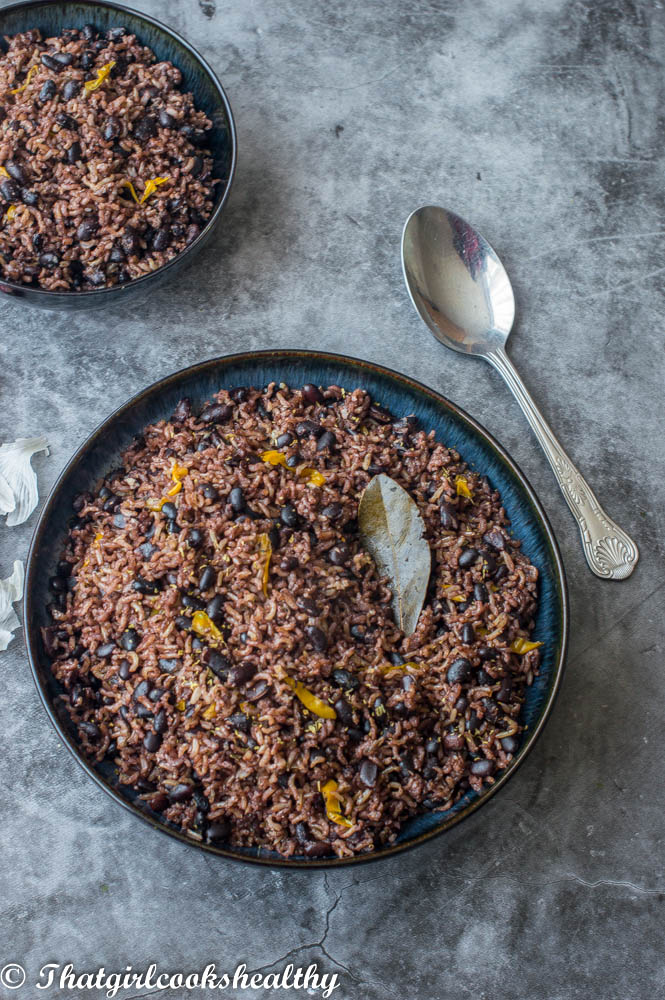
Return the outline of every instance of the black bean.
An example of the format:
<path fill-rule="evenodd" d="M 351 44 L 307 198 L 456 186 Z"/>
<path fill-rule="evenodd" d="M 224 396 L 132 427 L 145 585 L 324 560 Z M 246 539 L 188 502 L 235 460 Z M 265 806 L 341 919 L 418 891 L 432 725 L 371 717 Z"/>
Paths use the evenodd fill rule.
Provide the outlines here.
<path fill-rule="evenodd" d="M 229 822 L 223 819 L 218 819 L 210 823 L 206 830 L 206 841 L 209 843 L 217 843 L 227 841 L 231 834 L 231 827 Z"/>
<path fill-rule="evenodd" d="M 481 667 L 477 672 L 476 682 L 478 686 L 491 686 L 494 682 L 493 678 L 483 669 Z"/>
<path fill-rule="evenodd" d="M 80 65 L 82 69 L 87 70 L 91 69 L 95 63 L 96 57 L 95 53 L 87 50 L 82 55 L 80 61 Z M 68 100 L 75 96 L 81 88 L 77 81 L 68 81 L 65 85 L 63 92 L 63 96 Z M 67 88 L 71 86 L 72 83 L 77 83 L 77 88 L 76 92 L 72 93 L 70 97 L 66 96 Z"/>
<path fill-rule="evenodd" d="M 268 689 L 268 682 L 261 680 L 251 688 L 244 693 L 245 700 L 252 702 L 258 701 L 265 693 Z"/>
<path fill-rule="evenodd" d="M 300 518 L 296 510 L 291 504 L 287 504 L 282 509 L 280 513 L 280 520 L 286 527 L 293 528 L 299 527 L 300 522 Z"/>
<path fill-rule="evenodd" d="M 352 625 L 349 630 L 352 637 L 359 641 L 367 641 L 369 637 L 368 632 L 363 626 L 356 625 Z"/>
<path fill-rule="evenodd" d="M 219 623 L 223 616 L 223 599 L 220 594 L 216 594 L 206 605 L 206 612 L 209 618 L 214 622 Z"/>
<path fill-rule="evenodd" d="M 140 248 L 140 240 L 137 232 L 133 226 L 127 225 L 121 238 L 121 245 L 127 254 L 133 254 Z"/>
<path fill-rule="evenodd" d="M 107 29 L 106 34 L 106 38 L 110 41 L 116 41 L 123 37 L 127 34 L 127 29 L 123 26 L 119 26 Z"/>
<path fill-rule="evenodd" d="M 338 719 L 343 725 L 350 726 L 354 723 L 353 715 L 351 707 L 344 697 L 339 697 L 334 703 L 334 708 Z"/>
<path fill-rule="evenodd" d="M 494 581 L 499 582 L 503 579 L 509 575 L 509 570 L 505 564 L 501 564 L 495 572 L 493 577 Z"/>
<path fill-rule="evenodd" d="M 160 748 L 162 741 L 162 737 L 159 733 L 153 732 L 148 732 L 144 738 L 143 743 L 146 750 L 151 753 L 155 753 Z"/>
<path fill-rule="evenodd" d="M 192 224 L 188 226 L 186 233 L 186 243 L 189 244 L 193 242 L 200 234 L 201 230 L 200 225 Z"/>
<path fill-rule="evenodd" d="M 162 658 L 158 660 L 159 669 L 164 673 L 171 674 L 176 672 L 179 666 L 180 662 L 177 658 Z"/>
<path fill-rule="evenodd" d="M 291 444 L 294 440 L 294 436 L 290 432 L 286 432 L 278 436 L 276 440 L 276 444 L 277 448 L 282 448 L 286 447 Z"/>
<path fill-rule="evenodd" d="M 231 686 L 236 687 L 246 684 L 253 678 L 257 671 L 257 666 L 247 660 L 232 667 L 228 675 L 228 681 Z"/>
<path fill-rule="evenodd" d="M 454 751 L 463 749 L 465 745 L 464 736 L 452 727 L 443 736 L 443 744 L 445 749 Z"/>
<path fill-rule="evenodd" d="M 449 684 L 453 684 L 464 683 L 470 679 L 472 670 L 470 661 L 463 657 L 458 657 L 452 663 L 448 669 L 447 676 L 447 680 Z"/>
<path fill-rule="evenodd" d="M 123 680 L 127 680 L 130 675 L 130 666 L 129 661 L 123 660 L 119 667 L 118 672 L 118 676 Z"/>
<path fill-rule="evenodd" d="M 144 679 L 138 683 L 137 687 L 134 689 L 133 696 L 134 701 L 138 701 L 139 698 L 148 696 L 152 687 L 151 681 Z"/>
<path fill-rule="evenodd" d="M 41 55 L 41 63 L 46 67 L 52 71 L 56 72 L 60 72 L 65 67 L 50 55 L 46 53 Z"/>
<path fill-rule="evenodd" d="M 159 113 L 159 124 L 161 127 L 171 129 L 175 127 L 177 123 L 176 119 L 168 112 L 164 109 L 161 109 Z"/>
<path fill-rule="evenodd" d="M 5 201 L 12 203 L 18 201 L 20 198 L 20 190 L 15 181 L 5 177 L 0 183 L 0 193 Z"/>
<path fill-rule="evenodd" d="M 476 583 L 474 586 L 474 600 L 483 603 L 488 600 L 488 594 L 487 589 L 485 585 L 481 583 Z"/>
<path fill-rule="evenodd" d="M 376 763 L 367 759 L 363 759 L 360 764 L 359 771 L 359 778 L 363 784 L 370 788 L 374 787 L 378 774 L 378 768 Z"/>
<path fill-rule="evenodd" d="M 486 719 L 493 723 L 496 722 L 499 716 L 499 709 L 497 704 L 492 698 L 484 697 L 482 703 L 484 711 L 484 715 Z"/>
<path fill-rule="evenodd" d="M 36 206 L 39 202 L 39 196 L 37 192 L 31 190 L 23 189 L 21 192 L 21 198 L 24 204 L 31 206 Z"/>
<path fill-rule="evenodd" d="M 106 658 L 110 656 L 113 651 L 116 647 L 115 642 L 110 642 L 99 646 L 96 651 L 96 655 L 101 658 Z"/>
<path fill-rule="evenodd" d="M 224 403 L 217 403 L 213 404 L 209 404 L 202 409 L 200 416 L 200 420 L 205 423 L 210 423 L 219 424 L 228 421 L 233 414 L 233 405 Z"/>
<path fill-rule="evenodd" d="M 444 529 L 453 531 L 458 529 L 458 522 L 455 509 L 446 500 L 441 500 L 439 507 L 441 524 Z"/>
<path fill-rule="evenodd" d="M 317 451 L 321 451 L 334 448 L 336 441 L 335 435 L 329 431 L 325 431 L 318 440 L 317 445 Z"/>
<path fill-rule="evenodd" d="M 323 433 L 323 428 L 318 424 L 311 420 L 302 420 L 296 425 L 295 430 L 296 435 L 298 438 L 302 438 L 310 436 L 318 436 Z"/>
<path fill-rule="evenodd" d="M 279 547 L 281 540 L 279 529 L 275 524 L 268 533 L 269 542 L 274 553 Z"/>
<path fill-rule="evenodd" d="M 158 252 L 164 251 L 169 245 L 171 238 L 170 228 L 163 226 L 156 231 L 152 239 L 152 249 Z"/>
<path fill-rule="evenodd" d="M 45 103 L 56 95 L 56 84 L 51 78 L 45 81 L 40 90 L 39 97 L 40 102 Z"/>
<path fill-rule="evenodd" d="M 77 228 L 77 238 L 81 241 L 87 241 L 93 238 L 99 227 L 98 220 L 90 216 L 85 218 Z"/>
<path fill-rule="evenodd" d="M 463 626 L 462 631 L 462 639 L 465 644 L 469 645 L 475 642 L 476 637 L 474 628 L 472 624 L 468 623 Z"/>
<path fill-rule="evenodd" d="M 26 168 L 16 161 L 11 159 L 7 159 L 4 164 L 6 170 L 12 179 L 16 181 L 19 185 L 24 186 L 28 183 L 29 180 Z"/>
<path fill-rule="evenodd" d="M 230 492 L 229 497 L 229 501 L 232 508 L 237 513 L 245 510 L 246 506 L 246 502 L 243 491 L 241 487 L 234 487 Z"/>
<path fill-rule="evenodd" d="M 205 601 L 187 593 L 182 596 L 182 605 L 193 610 L 203 610 L 206 606 Z"/>
<path fill-rule="evenodd" d="M 200 575 L 198 586 L 200 591 L 205 591 L 212 587 L 216 580 L 216 571 L 210 566 L 205 566 Z"/>
<path fill-rule="evenodd" d="M 232 715 L 226 720 L 228 724 L 232 729 L 240 731 L 244 733 L 249 733 L 251 726 L 251 722 L 248 716 L 245 713 L 239 712 Z"/>
<path fill-rule="evenodd" d="M 196 155 L 193 159 L 191 170 L 190 172 L 193 177 L 198 177 L 201 173 L 203 169 L 204 165 L 204 160 L 200 155 Z"/>
<path fill-rule="evenodd" d="M 176 505 L 169 501 L 163 505 L 161 509 L 164 516 L 170 520 L 174 520 L 177 516 L 177 510 Z"/>
<path fill-rule="evenodd" d="M 483 535 L 483 541 L 488 545 L 498 551 L 505 549 L 506 543 L 504 535 L 497 529 L 492 529 L 491 531 L 487 532 Z"/>
<path fill-rule="evenodd" d="M 467 568 L 473 565 L 476 561 L 479 555 L 478 551 L 473 548 L 465 548 L 459 558 L 458 562 L 459 568 Z"/>
<path fill-rule="evenodd" d="M 487 645 L 481 645 L 477 651 L 480 659 L 484 661 L 492 659 L 497 655 L 497 650 Z"/>
<path fill-rule="evenodd" d="M 310 832 L 308 827 L 305 822 L 300 822 L 296 824 L 295 831 L 296 838 L 300 844 L 305 844 L 309 841 L 310 837 Z"/>
<path fill-rule="evenodd" d="M 502 747 L 506 753 L 514 754 L 517 750 L 519 746 L 519 741 L 517 737 L 513 735 L 502 738 L 500 741 Z"/>
<path fill-rule="evenodd" d="M 510 677 L 507 676 L 503 678 L 502 677 L 500 686 L 496 694 L 497 701 L 502 702 L 507 702 L 512 692 L 512 681 Z"/>
<path fill-rule="evenodd" d="M 317 386 L 311 383 L 303 385 L 302 394 L 305 401 L 310 404 L 322 403 L 325 401 L 321 392 Z"/>
<path fill-rule="evenodd" d="M 351 553 L 349 546 L 344 543 L 342 543 L 332 548 L 328 553 L 328 559 L 333 565 L 342 566 L 346 564 L 349 560 Z"/>
<path fill-rule="evenodd" d="M 65 82 L 62 93 L 63 99 L 67 102 L 77 97 L 81 90 L 81 83 L 77 80 L 71 79 Z M 40 99 L 42 99 L 40 92 Z M 46 82 L 52 82 L 51 80 Z M 54 96 L 53 94 L 49 96 Z"/>
<path fill-rule="evenodd" d="M 65 67 L 71 65 L 74 59 L 74 57 L 72 53 L 64 51 L 60 52 L 56 52 L 52 54 L 52 58 L 62 67 Z"/>
<path fill-rule="evenodd" d="M 299 597 L 296 602 L 299 608 L 314 617 L 318 617 L 321 613 L 321 609 L 312 599 L 305 597 Z"/>
<path fill-rule="evenodd" d="M 139 633 L 134 628 L 128 628 L 122 635 L 120 639 L 120 644 L 126 651 L 135 651 L 141 640 Z"/>
<path fill-rule="evenodd" d="M 78 128 L 78 122 L 70 115 L 64 112 L 59 112 L 56 116 L 56 123 L 61 126 L 61 128 L 72 131 L 76 131 Z"/>
<path fill-rule="evenodd" d="M 315 651 L 319 652 L 323 652 L 327 649 L 328 643 L 327 637 L 321 629 L 314 625 L 308 625 L 304 630 L 307 637 L 311 643 Z"/>
<path fill-rule="evenodd" d="M 403 656 L 399 652 L 395 651 L 391 651 L 386 655 L 392 665 L 397 666 L 401 666 L 406 662 Z"/>
<path fill-rule="evenodd" d="M 160 735 L 167 731 L 168 725 L 166 713 L 164 709 L 160 709 L 155 716 L 153 724 L 154 731 Z"/>
<path fill-rule="evenodd" d="M 52 576 L 49 581 L 49 589 L 54 592 L 59 593 L 66 591 L 67 587 L 66 581 L 62 577 L 56 576 Z"/>
<path fill-rule="evenodd" d="M 380 424 L 385 424 L 392 423 L 394 418 L 388 409 L 376 403 L 372 403 L 369 409 L 368 414 L 369 418 Z"/>
<path fill-rule="evenodd" d="M 80 722 L 79 727 L 89 738 L 94 740 L 99 738 L 101 734 L 99 728 L 95 723 L 89 722 Z"/>
<path fill-rule="evenodd" d="M 121 246 L 115 243 L 110 252 L 109 257 L 109 261 L 112 263 L 116 263 L 121 264 L 126 260 L 126 256 Z"/>
<path fill-rule="evenodd" d="M 322 509 L 321 514 L 328 519 L 334 521 L 338 519 L 343 512 L 343 508 L 341 504 L 335 502 L 328 505 Z"/>
<path fill-rule="evenodd" d="M 150 561 L 151 557 L 155 552 L 159 551 L 157 547 L 153 546 L 150 542 L 147 541 L 138 546 L 138 550 L 142 556 L 145 561 Z"/>
<path fill-rule="evenodd" d="M 494 762 L 488 759 L 480 759 L 482 760 L 475 761 L 471 764 L 470 771 L 473 775 L 484 777 L 492 775 L 495 769 L 495 765 Z"/>
<path fill-rule="evenodd" d="M 58 576 L 65 578 L 70 577 L 72 569 L 72 565 L 68 561 L 64 560 L 60 560 L 57 564 L 56 568 L 56 572 Z"/>
<path fill-rule="evenodd" d="M 117 116 L 113 115 L 107 119 L 102 132 L 103 139 L 106 141 L 112 141 L 120 136 L 122 129 L 121 121 Z"/>
<path fill-rule="evenodd" d="M 94 25 L 87 23 L 81 28 L 81 33 L 86 41 L 90 42 L 97 38 L 98 32 Z"/>
<path fill-rule="evenodd" d="M 80 144 L 77 140 L 68 148 L 67 153 L 67 159 L 70 164 L 75 163 L 81 159 L 82 153 L 82 149 Z"/>
<path fill-rule="evenodd" d="M 469 715 L 468 719 L 466 721 L 466 730 L 470 732 L 474 732 L 479 730 L 484 723 L 480 719 L 475 710 L 472 710 Z"/>
<path fill-rule="evenodd" d="M 230 661 L 225 655 L 211 648 L 207 648 L 202 655 L 201 660 L 219 679 L 226 680 L 230 669 Z"/>
<path fill-rule="evenodd" d="M 133 136 L 139 145 L 143 145 L 151 138 L 157 134 L 157 128 L 155 120 L 151 115 L 143 115 L 134 123 L 133 132 Z"/>
<path fill-rule="evenodd" d="M 187 542 L 189 546 L 193 548 L 199 548 L 203 541 L 203 537 L 202 533 L 199 529 L 193 528 L 189 530 L 187 537 Z"/>
<path fill-rule="evenodd" d="M 290 468 L 295 468 L 301 461 L 301 456 L 297 451 L 286 457 L 286 466 Z"/>
<path fill-rule="evenodd" d="M 357 677 L 345 669 L 340 668 L 333 671 L 331 676 L 333 681 L 337 686 L 350 691 L 356 689 L 359 685 L 359 681 Z"/>
<path fill-rule="evenodd" d="M 82 706 L 84 699 L 83 688 L 79 683 L 75 683 L 72 688 L 69 695 L 69 700 L 71 705 L 76 708 Z"/>

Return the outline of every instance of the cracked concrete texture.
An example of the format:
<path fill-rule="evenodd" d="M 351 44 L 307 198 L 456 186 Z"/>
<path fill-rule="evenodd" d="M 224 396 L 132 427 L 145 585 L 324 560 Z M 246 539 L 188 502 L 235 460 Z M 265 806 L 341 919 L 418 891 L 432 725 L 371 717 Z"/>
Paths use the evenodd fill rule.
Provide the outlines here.
<path fill-rule="evenodd" d="M 568 569 L 572 608 L 571 652 L 564 687 L 550 723 L 519 775 L 485 809 L 435 843 L 382 864 L 327 875 L 245 870 L 182 848 L 133 821 L 93 787 L 59 744 L 37 699 L 19 638 L 1 658 L 0 747 L 4 768 L 0 879 L 0 965 L 19 960 L 33 977 L 46 961 L 73 962 L 78 969 L 141 969 L 156 960 L 163 969 L 235 968 L 278 970 L 288 961 L 338 972 L 344 1000 L 475 998 L 642 1000 L 665 989 L 665 848 L 662 835 L 663 565 L 662 511 L 665 470 L 662 419 L 664 277 L 663 126 L 665 15 L 662 4 L 636 0 L 426 1 L 405 7 L 394 0 L 279 0 L 138 1 L 136 5 L 182 31 L 217 69 L 233 104 L 239 131 L 241 164 L 224 223 L 196 266 L 139 306 L 75 317 L 50 315 L 0 302 L 0 440 L 47 431 L 53 453 L 34 458 L 43 495 L 75 448 L 107 413 L 143 386 L 178 367 L 228 351 L 277 346 L 311 346 L 368 357 L 418 377 L 459 403 L 493 431 L 528 474 L 551 517 Z M 404 292 L 398 253 L 402 223 L 411 209 L 428 202 L 447 204 L 476 223 L 500 251 L 514 281 L 519 313 L 511 354 L 551 423 L 613 516 L 635 536 L 643 555 L 636 574 L 622 585 L 598 581 L 586 569 L 575 528 L 544 459 L 508 392 L 488 367 L 445 352 L 427 334 Z M 26 527 L 0 530 L 0 569 L 26 552 L 34 519 Z M 247 1000 L 288 994 L 247 990 Z"/>

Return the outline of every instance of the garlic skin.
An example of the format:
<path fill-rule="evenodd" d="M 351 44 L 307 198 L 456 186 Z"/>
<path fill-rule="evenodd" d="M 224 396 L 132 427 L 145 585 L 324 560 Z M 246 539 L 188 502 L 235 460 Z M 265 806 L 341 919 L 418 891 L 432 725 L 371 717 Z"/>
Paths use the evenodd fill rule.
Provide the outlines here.
<path fill-rule="evenodd" d="M 18 601 L 23 597 L 24 575 L 24 566 L 22 562 L 15 560 L 12 575 L 4 580 L 0 580 L 0 651 L 5 651 L 14 637 L 13 633 L 16 628 L 20 627 L 21 623 L 12 606 L 14 602 Z"/>
<path fill-rule="evenodd" d="M 7 514 L 6 526 L 19 525 L 28 519 L 38 503 L 37 477 L 31 465 L 31 456 L 37 452 L 44 451 L 48 452 L 48 442 L 43 436 L 33 438 L 20 438 L 12 442 L 3 443 L 0 447 L 0 514 Z"/>

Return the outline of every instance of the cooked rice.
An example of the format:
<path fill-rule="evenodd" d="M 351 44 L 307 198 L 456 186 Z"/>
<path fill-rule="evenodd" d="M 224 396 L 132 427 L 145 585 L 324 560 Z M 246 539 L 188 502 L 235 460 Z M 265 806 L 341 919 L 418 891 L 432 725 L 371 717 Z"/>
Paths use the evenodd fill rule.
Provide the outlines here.
<path fill-rule="evenodd" d="M 211 123 L 203 111 L 196 110 L 191 93 L 180 92 L 181 72 L 169 62 L 157 62 L 154 53 L 121 27 L 102 34 L 87 25 L 44 40 L 36 29 L 5 38 L 9 48 L 0 58 L 0 250 L 0 276 L 9 281 L 34 285 L 49 290 L 82 290 L 132 281 L 160 268 L 196 238 L 213 211 L 214 186 L 212 157 L 206 146 Z M 168 178 L 139 204 L 133 197 L 128 181 L 140 202 L 146 192 L 149 180 Z M 96 89 L 86 90 L 112 62 L 111 70 Z"/>
<path fill-rule="evenodd" d="M 58 576 L 53 581 L 52 626 L 44 630 L 44 641 L 86 756 L 93 761 L 114 760 L 119 782 L 137 789 L 148 807 L 198 840 L 263 848 L 285 856 L 349 856 L 393 842 L 405 821 L 424 810 L 447 810 L 471 788 L 478 793 L 509 764 L 518 746 L 520 708 L 539 661 L 538 648 L 519 655 L 510 646 L 531 636 L 536 608 L 537 573 L 513 538 L 497 491 L 413 418 L 395 420 L 360 389 L 295 390 L 273 384 L 266 389 L 224 389 L 196 416 L 184 400 L 171 419 L 146 428 L 96 493 L 79 496 Z M 385 471 L 408 491 L 423 515 L 433 563 L 430 589 L 414 635 L 404 638 L 390 611 L 391 591 L 358 539 L 356 517 L 361 492 L 376 472 Z M 333 720 L 309 711 L 293 691 L 293 679 L 337 713 Z M 219 638 L 192 629 L 196 608 L 207 607 L 220 629 Z M 259 456 L 269 449 L 281 451 L 289 465 L 270 465 Z M 468 678 L 453 682 L 446 675 L 463 658 Z M 338 797 L 326 805 L 321 790 L 333 779 Z M 166 497 L 177 509 L 150 510 Z M 311 468 L 326 477 L 321 486 L 311 483 Z M 273 548 L 265 581 L 267 535 Z M 201 592 L 199 585 L 204 567 L 212 568 Z M 219 617 L 209 602 L 218 594 Z"/>

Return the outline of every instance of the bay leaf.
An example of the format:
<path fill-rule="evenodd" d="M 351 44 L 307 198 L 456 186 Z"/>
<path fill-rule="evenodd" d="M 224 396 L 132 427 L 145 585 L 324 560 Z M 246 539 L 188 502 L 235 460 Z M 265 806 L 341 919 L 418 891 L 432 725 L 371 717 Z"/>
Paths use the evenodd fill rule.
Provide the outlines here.
<path fill-rule="evenodd" d="M 393 594 L 392 605 L 396 623 L 407 637 L 414 632 L 425 600 L 431 569 L 431 555 L 429 545 L 425 538 L 425 525 L 415 502 L 397 482 L 385 474 L 379 474 L 371 480 L 361 497 L 358 514 L 359 536 L 363 545 L 373 558 L 381 575 L 389 578 Z"/>

